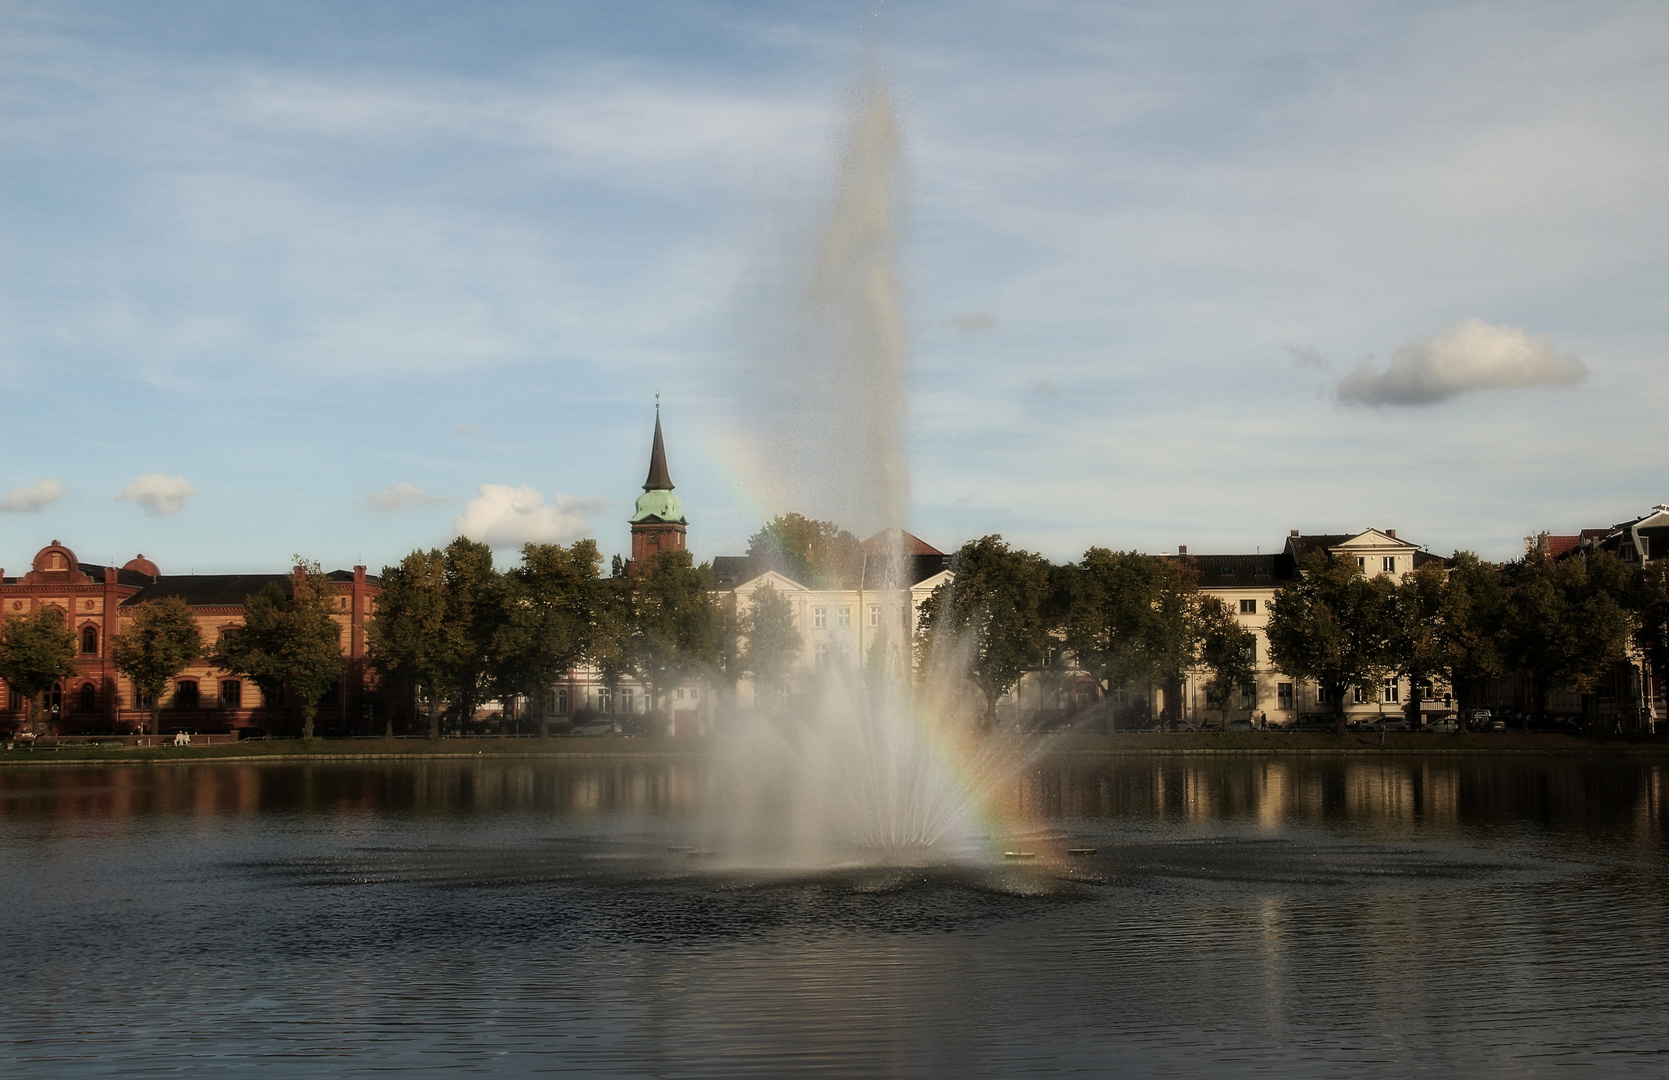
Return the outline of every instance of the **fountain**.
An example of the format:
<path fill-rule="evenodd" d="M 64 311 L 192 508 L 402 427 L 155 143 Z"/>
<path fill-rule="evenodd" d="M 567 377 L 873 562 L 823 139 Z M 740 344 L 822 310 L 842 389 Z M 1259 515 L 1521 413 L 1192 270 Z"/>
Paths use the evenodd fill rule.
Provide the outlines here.
<path fill-rule="evenodd" d="M 788 706 L 740 713 L 718 737 L 699 852 L 717 852 L 716 867 L 797 870 L 850 866 L 990 863 L 988 804 L 999 785 L 1027 762 L 1029 754 L 1006 740 L 968 731 L 956 718 L 954 685 L 918 685 L 908 668 L 912 650 L 902 625 L 891 642 L 851 664 L 818 671 L 815 687 Z M 780 424 L 764 431 L 759 458 L 774 465 L 776 490 L 792 493 L 793 507 L 892 539 L 886 549 L 865 564 L 866 588 L 909 589 L 903 541 L 909 503 L 909 477 L 904 445 L 907 354 L 896 257 L 900 145 L 893 106 L 885 84 L 874 80 L 857 99 L 830 212 L 818 238 L 789 336 L 754 388 L 768 398 L 757 409 Z"/>

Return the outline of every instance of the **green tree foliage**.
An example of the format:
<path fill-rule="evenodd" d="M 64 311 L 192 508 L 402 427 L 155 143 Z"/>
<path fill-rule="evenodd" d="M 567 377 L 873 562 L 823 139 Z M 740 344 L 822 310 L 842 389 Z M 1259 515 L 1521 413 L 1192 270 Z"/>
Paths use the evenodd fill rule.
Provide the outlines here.
<path fill-rule="evenodd" d="M 795 626 L 790 599 L 767 584 L 751 593 L 748 608 L 739 619 L 739 631 L 743 639 L 742 668 L 753 677 L 758 693 L 756 697 L 772 700 L 784 690 L 802 648 L 801 636 Z"/>
<path fill-rule="evenodd" d="M 75 641 L 64 611 L 54 608 L 41 608 L 31 615 L 12 615 L 0 623 L 0 676 L 22 695 L 26 702 L 26 720 L 34 723 L 35 698 L 55 682 L 74 675 Z"/>
<path fill-rule="evenodd" d="M 1103 548 L 1090 548 L 1072 573 L 1065 619 L 1066 644 L 1086 670 L 1096 674 L 1108 688 L 1174 682 L 1195 662 L 1198 643 L 1197 572 L 1190 562 L 1155 558 L 1135 551 L 1117 552 Z"/>
<path fill-rule="evenodd" d="M 1229 693 L 1236 688 L 1252 684 L 1256 674 L 1255 635 L 1239 623 L 1238 617 L 1221 597 L 1205 595 L 1198 598 L 1195 615 L 1197 621 L 1198 663 L 1212 675 L 1206 689 L 1208 698 L 1219 702 L 1226 718 Z"/>
<path fill-rule="evenodd" d="M 384 567 L 381 573 L 382 592 L 373 617 L 366 627 L 369 656 L 384 685 L 420 690 L 428 703 L 428 733 L 431 740 L 440 738 L 439 703 L 450 691 L 449 649 L 446 616 L 445 559 L 440 550 L 412 551 L 396 566 Z"/>
<path fill-rule="evenodd" d="M 1631 590 L 1631 568 L 1606 551 L 1595 552 L 1584 558 L 1554 559 L 1540 547 L 1506 569 L 1512 584 L 1504 617 L 1508 660 L 1531 677 L 1537 711 L 1545 709 L 1548 691 L 1559 688 L 1590 694 L 1623 658 L 1635 626 L 1632 614 L 1622 603 Z"/>
<path fill-rule="evenodd" d="M 713 584 L 709 566 L 696 567 L 688 551 L 663 551 L 646 560 L 637 576 L 630 581 L 628 634 L 625 653 L 626 666 L 650 689 L 653 710 L 658 711 L 669 690 L 692 676 L 714 670 L 718 656 L 721 614 L 712 592 Z"/>
<path fill-rule="evenodd" d="M 593 629 L 592 612 L 602 559 L 593 540 L 586 539 L 567 547 L 556 544 L 528 544 L 523 547 L 521 564 L 506 573 L 499 594 L 503 606 L 493 640 L 492 682 L 495 693 L 506 702 L 521 694 L 533 701 L 540 720 L 540 737 L 547 737 L 549 720 L 544 705 L 548 688 L 590 650 Z"/>
<path fill-rule="evenodd" d="M 490 546 L 461 537 L 452 541 L 442 552 L 442 572 L 445 606 L 447 684 L 451 699 L 450 711 L 461 725 L 472 723 L 481 705 L 492 696 L 496 637 L 505 608 L 505 579 L 494 567 Z"/>
<path fill-rule="evenodd" d="M 202 654 L 203 643 L 195 614 L 187 603 L 179 597 L 166 597 L 136 605 L 131 618 L 112 644 L 113 660 L 117 669 L 132 681 L 140 695 L 150 703 L 150 732 L 159 731 L 159 716 L 161 700 L 168 683 Z"/>
<path fill-rule="evenodd" d="M 1041 555 L 1011 548 L 996 534 L 964 544 L 952 559 L 953 580 L 937 587 L 922 605 L 919 626 L 920 647 L 924 665 L 934 669 L 956 663 L 985 696 L 987 721 L 994 718 L 997 701 L 1017 684 L 1026 671 L 1042 662 L 1048 640 L 1043 611 L 1051 590 L 1050 567 Z"/>
<path fill-rule="evenodd" d="M 1498 567 L 1467 551 L 1455 551 L 1445 572 L 1431 563 L 1406 577 L 1400 591 L 1409 590 L 1399 597 L 1400 651 L 1409 657 L 1403 661 L 1406 671 L 1420 670 L 1441 677 L 1453 690 L 1455 711 L 1463 728 L 1467 725 L 1468 704 L 1478 698 L 1483 682 L 1506 672 L 1505 623 L 1507 584 Z"/>
<path fill-rule="evenodd" d="M 776 516 L 748 540 L 748 557 L 812 589 L 852 587 L 856 584 L 864 566 L 864 553 L 858 537 L 831 522 L 809 519 L 797 513 Z"/>
<path fill-rule="evenodd" d="M 1355 564 L 1316 550 L 1299 559 L 1298 575 L 1275 593 L 1266 630 L 1275 667 L 1295 677 L 1315 681 L 1330 693 L 1340 734 L 1345 728 L 1345 693 L 1355 686 L 1377 695 L 1379 684 L 1395 664 L 1394 637 L 1396 627 L 1394 585 L 1389 576 L 1366 577 Z"/>
<path fill-rule="evenodd" d="M 297 558 L 297 569 L 285 587 L 271 583 L 245 599 L 243 625 L 220 639 L 211 657 L 217 666 L 255 681 L 269 703 L 267 727 L 271 734 L 270 702 L 280 696 L 294 701 L 302 716 L 303 738 L 311 739 L 320 700 L 343 674 L 341 626 L 332 616 L 340 607 L 334 587 L 317 563 Z"/>

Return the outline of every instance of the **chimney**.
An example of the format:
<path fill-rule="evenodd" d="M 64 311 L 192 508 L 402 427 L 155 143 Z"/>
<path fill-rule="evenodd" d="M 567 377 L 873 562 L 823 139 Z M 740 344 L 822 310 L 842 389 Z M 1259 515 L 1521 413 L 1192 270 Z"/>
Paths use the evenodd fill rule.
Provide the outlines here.
<path fill-rule="evenodd" d="M 1300 530 L 1296 529 L 1292 529 L 1289 534 L 1290 536 L 1295 538 L 1300 536 Z"/>
<path fill-rule="evenodd" d="M 1392 528 L 1386 530 L 1386 535 L 1392 539 L 1396 539 L 1397 535 L 1396 529 Z"/>
<path fill-rule="evenodd" d="M 364 583 L 366 576 L 366 567 L 363 565 L 357 565 L 353 567 L 354 579 L 356 583 Z"/>
<path fill-rule="evenodd" d="M 1179 545 L 1178 550 L 1178 556 L 1185 556 L 1189 553 L 1186 545 Z"/>

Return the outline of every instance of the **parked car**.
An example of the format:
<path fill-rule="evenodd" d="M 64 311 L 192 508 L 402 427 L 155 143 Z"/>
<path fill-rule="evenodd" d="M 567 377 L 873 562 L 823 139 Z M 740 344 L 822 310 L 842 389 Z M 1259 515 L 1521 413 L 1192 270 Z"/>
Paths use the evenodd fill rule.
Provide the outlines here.
<path fill-rule="evenodd" d="M 612 721 L 596 720 L 575 726 L 568 731 L 567 735 L 588 737 L 610 735 L 616 733 L 616 726 Z"/>
<path fill-rule="evenodd" d="M 1405 732 L 1413 730 L 1405 717 L 1386 717 L 1378 721 L 1364 724 L 1364 729 L 1368 730 L 1390 732 Z"/>
<path fill-rule="evenodd" d="M 1255 729 L 1249 720 L 1243 719 L 1232 719 L 1227 724 L 1225 730 L 1230 731 L 1251 731 Z"/>
<path fill-rule="evenodd" d="M 1491 710 L 1481 708 L 1472 710 L 1468 717 L 1470 726 L 1478 730 L 1487 730 L 1492 720 Z"/>
<path fill-rule="evenodd" d="M 1458 731 L 1459 726 L 1456 720 L 1450 716 L 1432 721 L 1420 730 L 1429 733 L 1454 733 Z"/>

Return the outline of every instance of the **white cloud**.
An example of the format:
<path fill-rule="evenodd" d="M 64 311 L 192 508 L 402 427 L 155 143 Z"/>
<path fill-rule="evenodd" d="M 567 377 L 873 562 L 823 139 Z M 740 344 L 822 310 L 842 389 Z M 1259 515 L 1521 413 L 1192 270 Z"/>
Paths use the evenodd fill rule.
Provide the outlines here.
<path fill-rule="evenodd" d="M 21 513 L 36 513 L 59 501 L 66 492 L 65 485 L 56 479 L 44 478 L 23 487 L 12 490 L 0 499 L 0 512 Z"/>
<path fill-rule="evenodd" d="M 136 502 L 148 515 L 169 515 L 177 513 L 184 508 L 186 501 L 195 494 L 195 489 L 184 477 L 153 473 L 138 477 L 129 483 L 117 494 L 116 499 Z"/>
<path fill-rule="evenodd" d="M 411 483 L 399 482 L 385 490 L 367 497 L 364 501 L 365 508 L 381 511 L 392 511 L 409 504 L 433 504 L 453 501 L 450 497 L 431 495 Z"/>
<path fill-rule="evenodd" d="M 1435 404 L 1469 391 L 1518 389 L 1537 386 L 1569 385 L 1581 382 L 1589 374 L 1585 365 L 1574 355 L 1558 353 L 1547 336 L 1532 336 L 1516 328 L 1488 324 L 1475 317 L 1457 323 L 1430 337 L 1418 339 L 1397 349 L 1383 371 L 1376 370 L 1371 360 L 1365 360 L 1337 383 L 1337 399 L 1345 404 L 1375 406 L 1419 406 Z"/>
<path fill-rule="evenodd" d="M 572 497 L 555 492 L 548 506 L 540 493 L 528 485 L 483 484 L 478 489 L 478 497 L 469 501 L 463 513 L 455 519 L 454 528 L 458 534 L 497 547 L 517 547 L 526 543 L 565 543 L 582 537 L 590 530 L 587 514 L 606 506 L 606 500 L 598 497 Z"/>

